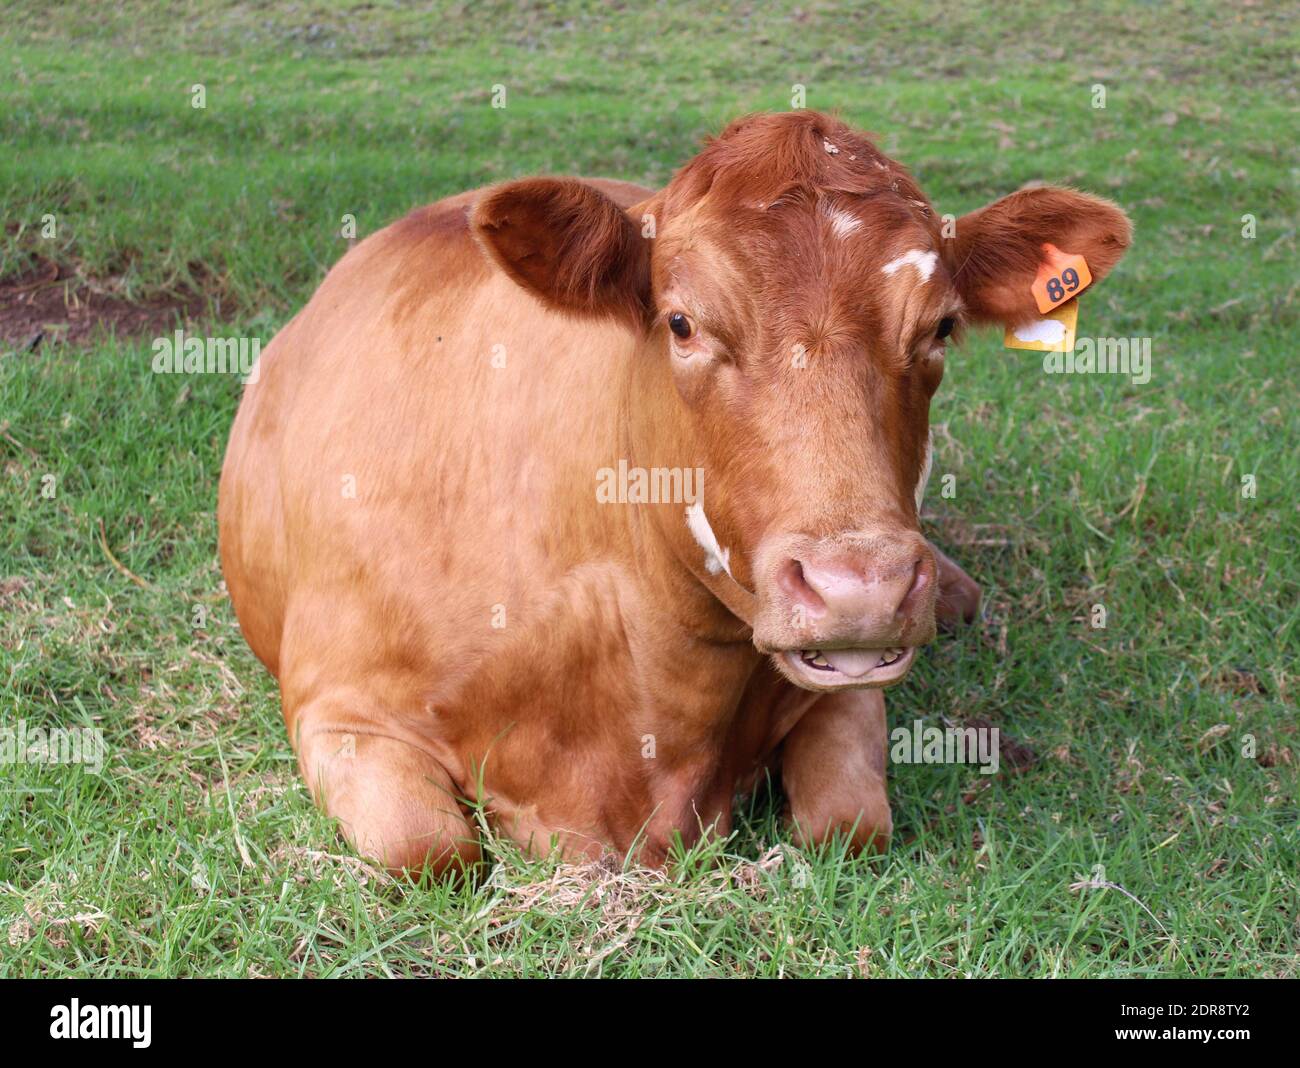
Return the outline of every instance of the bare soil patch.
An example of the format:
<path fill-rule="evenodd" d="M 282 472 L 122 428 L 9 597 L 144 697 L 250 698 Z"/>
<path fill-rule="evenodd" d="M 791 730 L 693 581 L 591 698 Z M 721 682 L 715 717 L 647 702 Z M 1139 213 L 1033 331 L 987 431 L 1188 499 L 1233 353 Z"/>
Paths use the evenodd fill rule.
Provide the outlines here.
<path fill-rule="evenodd" d="M 134 337 L 155 337 L 201 320 L 207 304 L 201 294 L 156 298 L 143 302 L 132 302 L 105 292 L 103 287 L 78 276 L 57 264 L 48 264 L 33 274 L 0 281 L 0 352 L 31 352 L 53 343 L 83 347 L 99 336 Z"/>

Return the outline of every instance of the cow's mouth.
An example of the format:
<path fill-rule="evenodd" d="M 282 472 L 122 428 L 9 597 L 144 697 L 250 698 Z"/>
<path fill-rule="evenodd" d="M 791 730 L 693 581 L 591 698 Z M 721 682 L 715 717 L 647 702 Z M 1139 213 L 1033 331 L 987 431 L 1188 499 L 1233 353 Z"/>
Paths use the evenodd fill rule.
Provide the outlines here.
<path fill-rule="evenodd" d="M 897 647 L 886 649 L 816 649 L 788 650 L 778 654 L 786 674 L 799 685 L 808 689 L 834 689 L 856 687 L 883 687 L 899 682 L 908 674 L 915 658 L 915 647 Z"/>

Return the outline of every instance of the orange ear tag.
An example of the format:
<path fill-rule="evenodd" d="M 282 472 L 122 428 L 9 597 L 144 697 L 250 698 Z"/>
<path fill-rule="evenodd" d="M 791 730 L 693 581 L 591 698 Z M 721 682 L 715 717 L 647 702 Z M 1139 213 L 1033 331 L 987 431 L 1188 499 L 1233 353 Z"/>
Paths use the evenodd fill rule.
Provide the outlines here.
<path fill-rule="evenodd" d="M 1065 253 L 1048 242 L 1042 246 L 1048 259 L 1040 265 L 1031 290 L 1040 312 L 1045 314 L 1070 299 L 1076 296 L 1091 284 L 1092 277 L 1083 255 Z"/>
<path fill-rule="evenodd" d="M 1004 336 L 1005 348 L 1045 352 L 1070 352 L 1074 349 L 1079 307 L 1077 301 L 1071 300 L 1061 306 L 1049 311 L 1040 319 L 1036 319 L 1015 327 L 1006 328 Z"/>

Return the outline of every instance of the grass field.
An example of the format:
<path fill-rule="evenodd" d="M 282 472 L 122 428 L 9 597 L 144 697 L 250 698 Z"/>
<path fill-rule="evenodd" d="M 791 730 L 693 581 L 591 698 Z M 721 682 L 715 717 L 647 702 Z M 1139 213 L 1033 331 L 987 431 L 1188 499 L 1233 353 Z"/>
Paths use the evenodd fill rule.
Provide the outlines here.
<path fill-rule="evenodd" d="M 1044 375 L 1039 358 L 979 333 L 952 355 L 936 404 L 936 480 L 955 474 L 955 497 L 930 496 L 929 530 L 986 588 L 985 623 L 935 644 L 889 701 L 890 724 L 989 721 L 1024 748 L 992 778 L 962 765 L 895 766 L 891 772 L 897 839 L 885 858 L 803 855 L 782 838 L 768 798 L 748 806 L 733 838 L 697 847 L 666 874 L 530 861 L 501 848 L 492 875 L 474 886 L 403 886 L 354 859 L 300 786 L 272 681 L 238 636 L 216 559 L 215 484 L 240 385 L 235 378 L 151 374 L 150 331 L 68 340 L 52 320 L 38 345 L 10 337 L 0 356 L 0 708 L 1 725 L 100 727 L 109 746 L 103 772 L 11 762 L 0 776 L 0 975 L 1249 976 L 1300 976 L 1300 738 L 1296 719 L 1300 453 L 1297 401 L 1296 4 L 1041 3 L 980 9 L 911 0 L 874 13 L 820 1 L 612 8 L 604 4 L 250 4 L 198 0 L 172 4 L 0 4 L 0 284 L 8 301 L 42 283 L 67 300 L 134 302 L 170 330 L 170 307 L 200 307 L 211 332 L 272 337 L 346 248 L 341 217 L 354 214 L 361 236 L 423 202 L 502 178 L 541 172 L 601 174 L 659 184 L 730 116 L 789 105 L 796 82 L 813 108 L 837 109 L 913 170 L 941 212 L 964 213 L 1033 179 L 1070 184 L 1117 199 L 1136 222 L 1133 251 L 1082 308 L 1081 333 L 1152 339 L 1152 378 Z"/>

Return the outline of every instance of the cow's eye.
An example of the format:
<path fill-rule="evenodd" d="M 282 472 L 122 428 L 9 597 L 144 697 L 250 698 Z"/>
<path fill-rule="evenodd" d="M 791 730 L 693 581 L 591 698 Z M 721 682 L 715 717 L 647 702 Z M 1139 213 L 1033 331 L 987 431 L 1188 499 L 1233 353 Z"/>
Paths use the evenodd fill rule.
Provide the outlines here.
<path fill-rule="evenodd" d="M 694 332 L 694 326 L 690 319 L 682 313 L 676 312 L 671 315 L 668 321 L 670 329 L 677 337 L 684 340 L 690 338 Z"/>
<path fill-rule="evenodd" d="M 936 333 L 936 337 L 941 340 L 950 336 L 955 327 L 955 318 L 947 317 L 940 321 Z"/>

